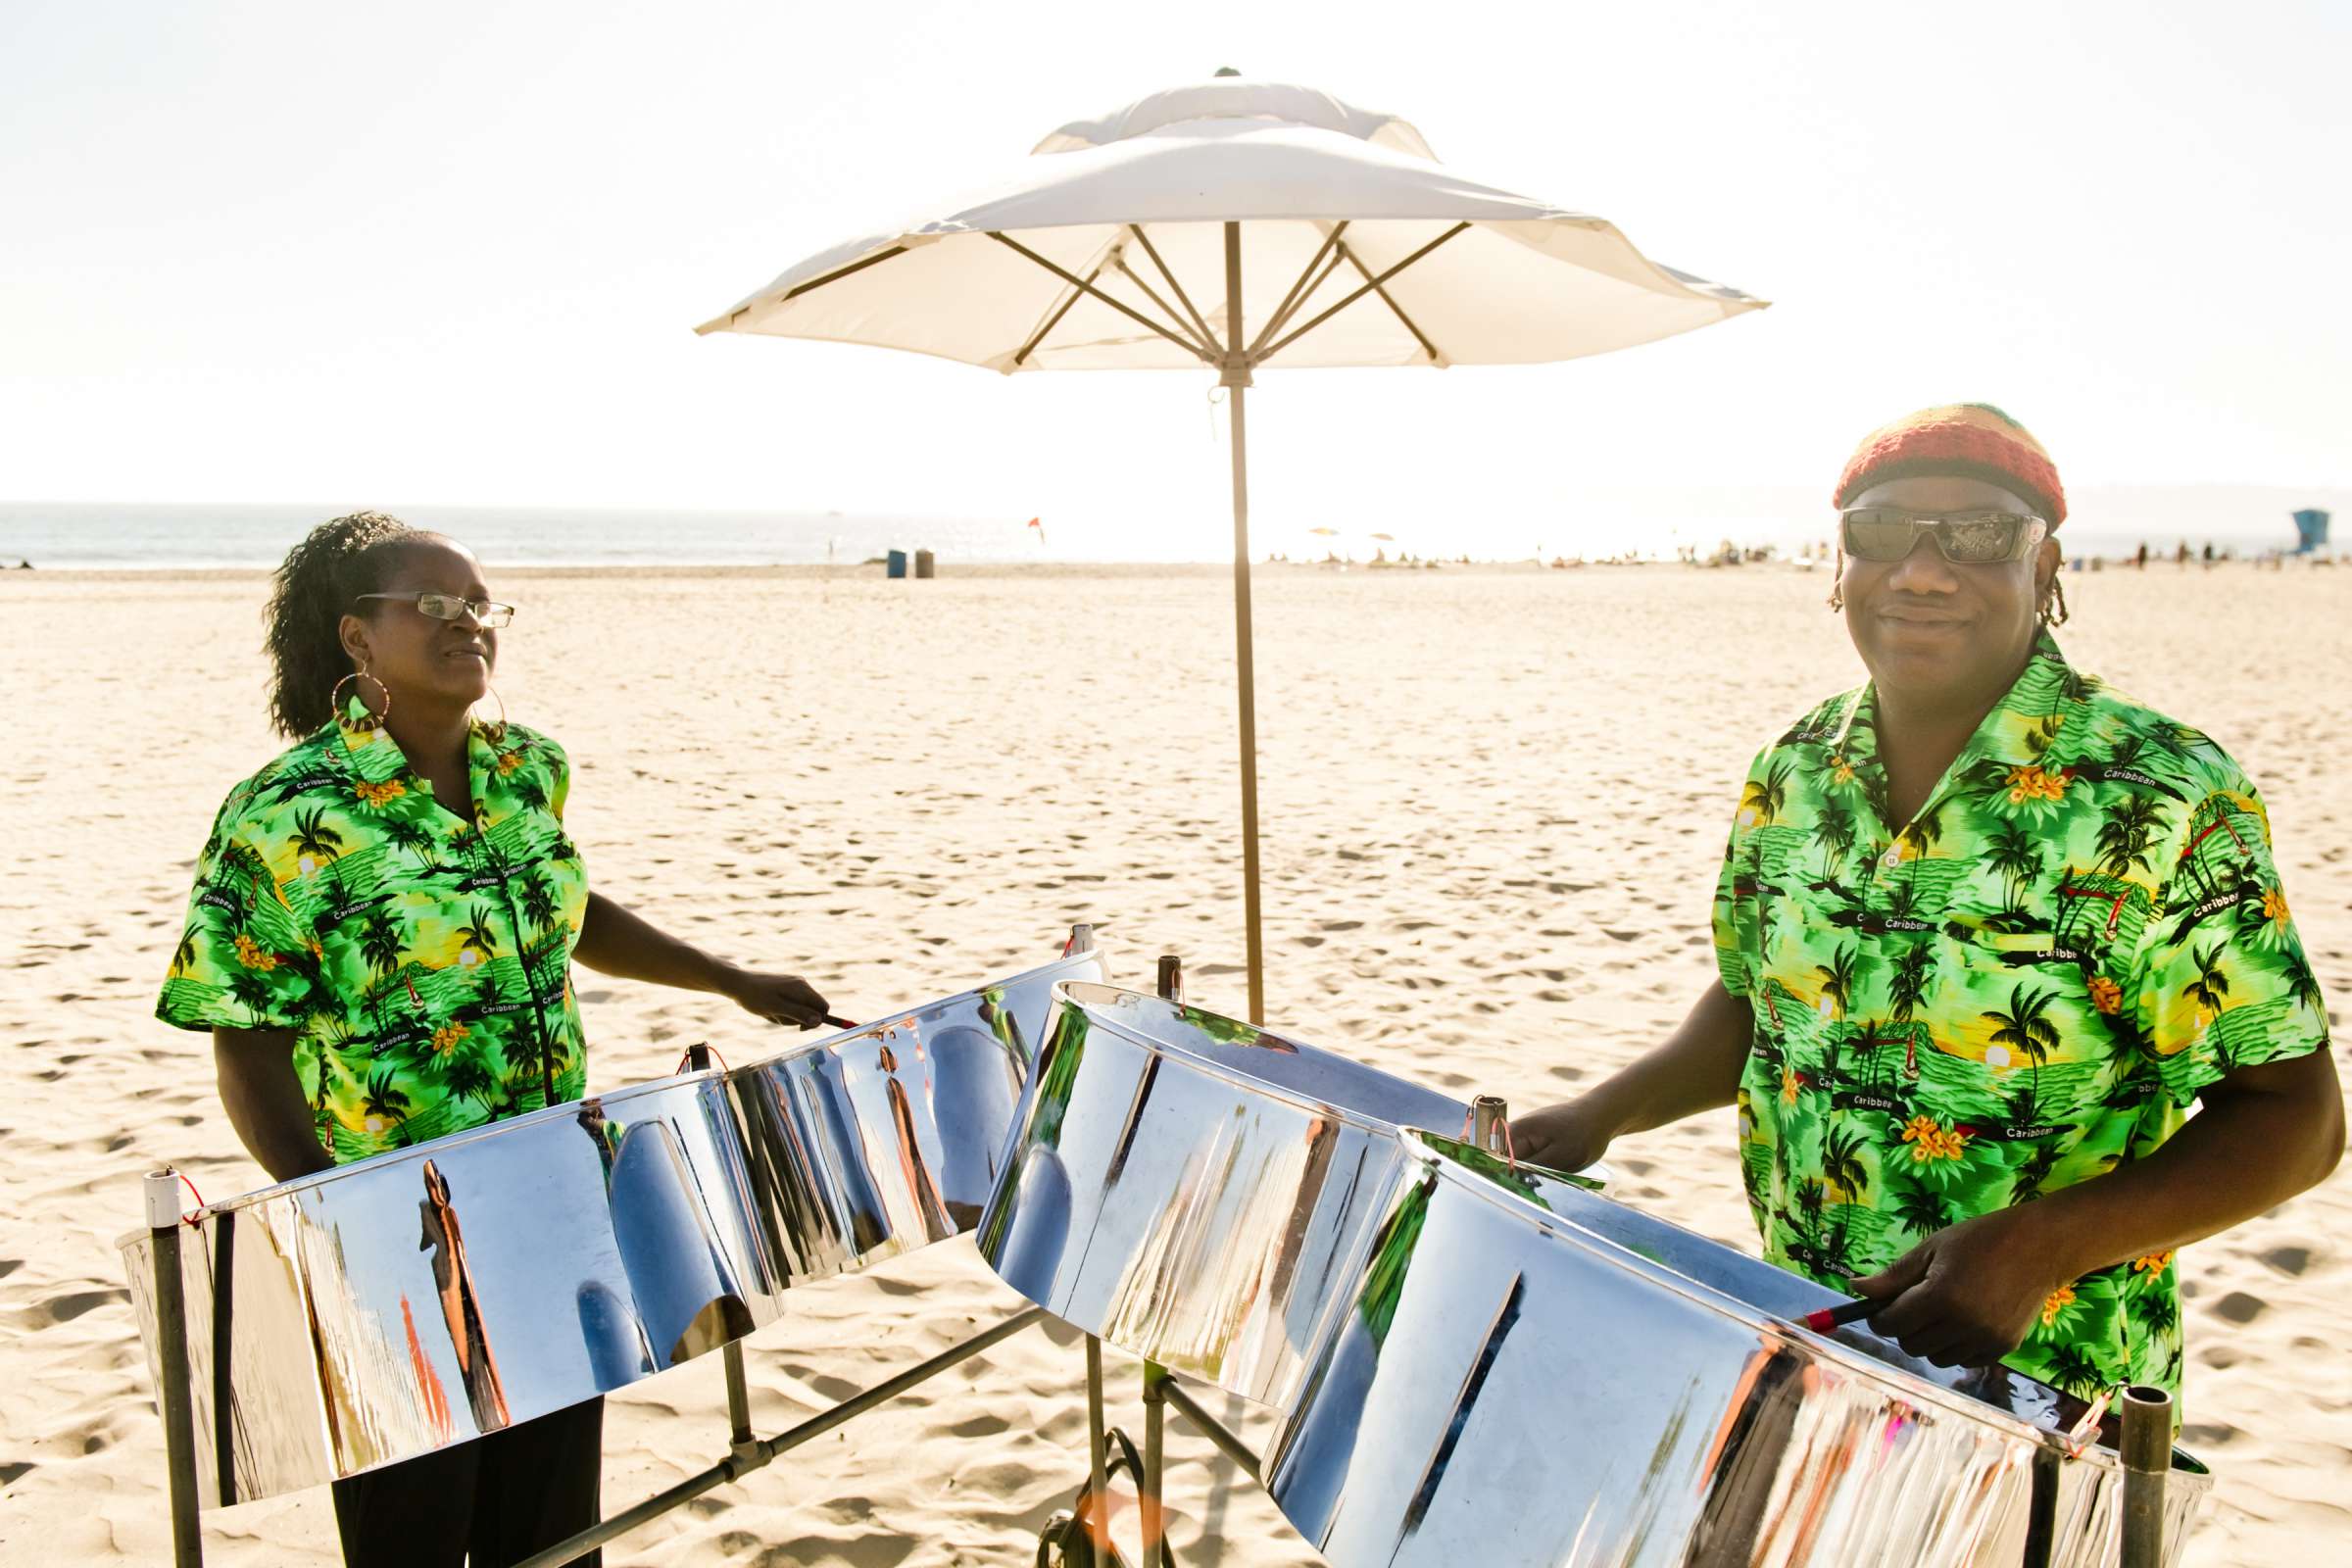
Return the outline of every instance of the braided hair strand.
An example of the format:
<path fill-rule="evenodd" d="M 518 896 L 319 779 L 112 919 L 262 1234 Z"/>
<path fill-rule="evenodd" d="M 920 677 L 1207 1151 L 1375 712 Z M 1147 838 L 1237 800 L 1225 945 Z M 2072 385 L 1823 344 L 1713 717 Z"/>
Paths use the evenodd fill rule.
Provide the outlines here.
<path fill-rule="evenodd" d="M 272 666 L 270 688 L 270 720 L 289 738 L 305 737 L 334 716 L 333 690 L 355 667 L 340 643 L 339 620 L 361 595 L 382 590 L 407 546 L 438 537 L 378 512 L 365 511 L 339 516 L 318 525 L 291 550 L 273 575 L 273 589 L 266 611 L 265 648 Z"/>

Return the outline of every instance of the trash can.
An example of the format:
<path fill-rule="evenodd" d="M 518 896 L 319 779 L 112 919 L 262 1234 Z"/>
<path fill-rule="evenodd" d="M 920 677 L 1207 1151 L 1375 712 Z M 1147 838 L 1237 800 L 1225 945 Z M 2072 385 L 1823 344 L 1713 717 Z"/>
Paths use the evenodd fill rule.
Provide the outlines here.
<path fill-rule="evenodd" d="M 886 574 L 889 579 L 900 579 L 907 576 L 907 553 L 902 550 L 893 549 L 887 552 L 886 566 Z"/>
<path fill-rule="evenodd" d="M 935 577 L 936 562 L 934 552 L 926 549 L 914 552 L 914 576 L 918 579 L 930 579 Z"/>

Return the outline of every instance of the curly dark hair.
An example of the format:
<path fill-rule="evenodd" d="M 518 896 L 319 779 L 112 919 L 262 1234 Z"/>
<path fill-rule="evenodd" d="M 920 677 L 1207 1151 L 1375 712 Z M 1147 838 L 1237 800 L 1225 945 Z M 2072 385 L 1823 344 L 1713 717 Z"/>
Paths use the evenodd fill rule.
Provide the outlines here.
<path fill-rule="evenodd" d="M 266 612 L 266 649 L 272 665 L 270 700 L 272 724 L 290 738 L 311 734 L 334 715 L 333 688 L 355 668 L 341 646 L 338 621 L 362 594 L 382 591 L 406 547 L 440 537 L 380 513 L 368 511 L 342 515 L 318 525 L 292 549 L 274 574 L 274 587 Z"/>

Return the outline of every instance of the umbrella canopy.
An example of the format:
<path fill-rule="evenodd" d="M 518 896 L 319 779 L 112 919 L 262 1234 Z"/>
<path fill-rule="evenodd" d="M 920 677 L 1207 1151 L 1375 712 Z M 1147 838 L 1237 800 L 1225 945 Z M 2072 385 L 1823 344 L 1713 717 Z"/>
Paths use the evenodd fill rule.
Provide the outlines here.
<path fill-rule="evenodd" d="M 808 258 L 699 329 L 857 343 L 929 354 L 1002 371 L 1212 368 L 1229 394 L 1249 1018 L 1264 1021 L 1244 396 L 1257 368 L 1536 363 L 1576 358 L 1651 342 L 1763 307 L 1764 301 L 1648 261 L 1607 220 L 1463 177 L 1440 164 L 1415 126 L 1302 86 L 1250 81 L 1224 72 L 1218 79 L 1155 93 L 1102 119 L 1070 122 L 1045 138 L 1013 177 L 986 192 L 935 206 Z"/>
<path fill-rule="evenodd" d="M 1708 325 L 1765 302 L 1649 261 L 1609 221 L 1468 178 L 1436 162 L 1421 134 L 1399 118 L 1363 111 L 1312 89 L 1228 78 L 1154 94 L 1101 120 L 1072 122 L 1045 138 L 1014 179 L 810 257 L 698 330 L 760 333 L 906 349 L 1000 370 L 1223 368 L 1229 360 L 1223 233 L 1228 222 L 1247 228 L 1240 314 L 1249 365 L 1286 368 L 1540 363 L 1612 351 Z"/>

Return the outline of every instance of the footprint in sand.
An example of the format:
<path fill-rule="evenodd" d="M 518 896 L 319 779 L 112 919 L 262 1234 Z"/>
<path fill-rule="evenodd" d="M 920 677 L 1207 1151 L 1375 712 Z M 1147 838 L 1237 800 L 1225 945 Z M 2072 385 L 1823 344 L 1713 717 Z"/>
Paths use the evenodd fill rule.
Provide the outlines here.
<path fill-rule="evenodd" d="M 2233 1291 L 2226 1295 L 2213 1303 L 2211 1309 L 2214 1314 L 2230 1322 L 2240 1324 L 2250 1323 L 2268 1309 L 2269 1303 L 2260 1298 L 2244 1292 Z"/>

